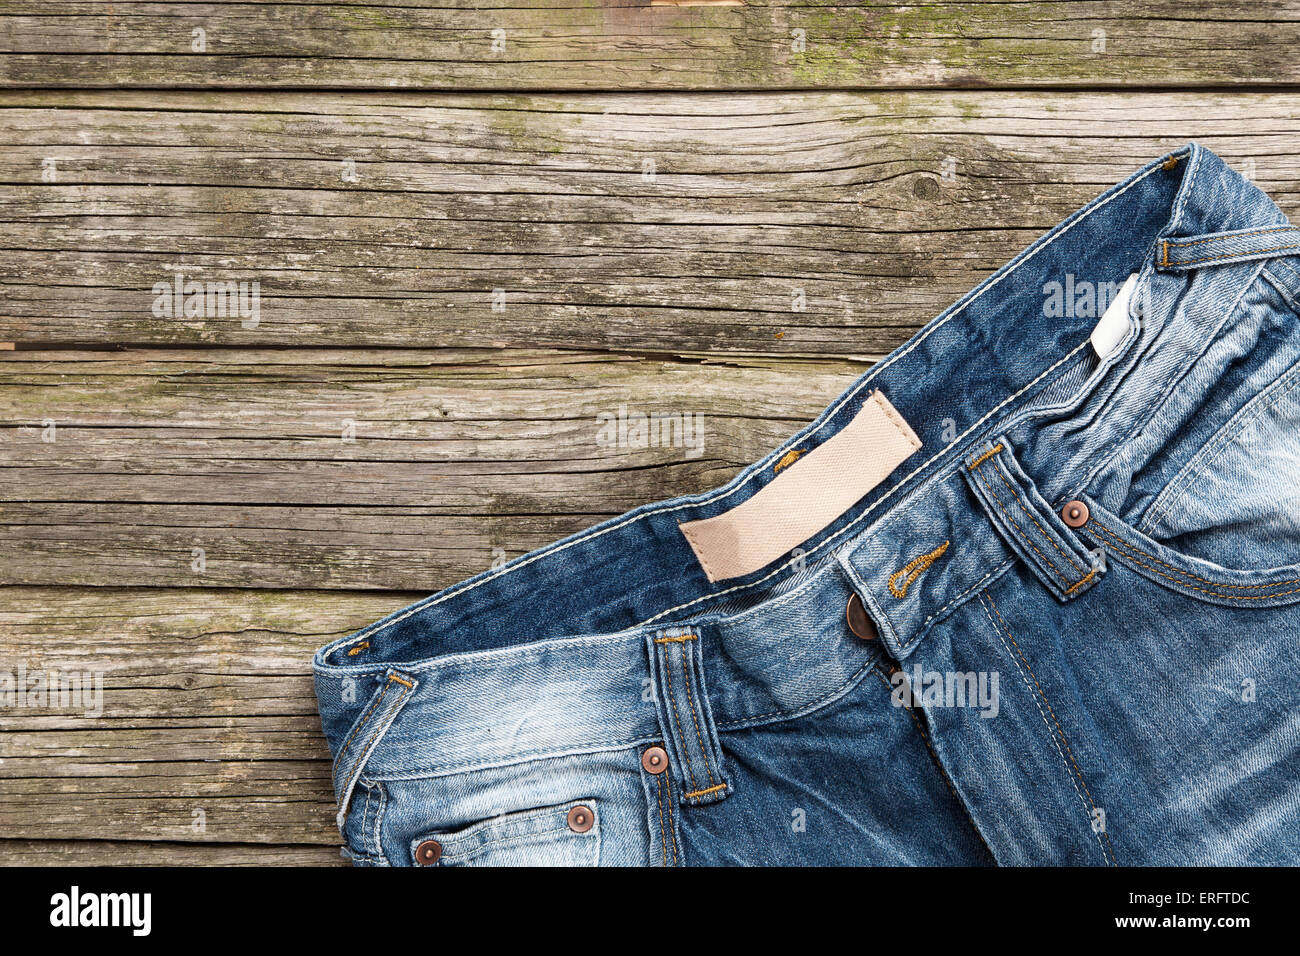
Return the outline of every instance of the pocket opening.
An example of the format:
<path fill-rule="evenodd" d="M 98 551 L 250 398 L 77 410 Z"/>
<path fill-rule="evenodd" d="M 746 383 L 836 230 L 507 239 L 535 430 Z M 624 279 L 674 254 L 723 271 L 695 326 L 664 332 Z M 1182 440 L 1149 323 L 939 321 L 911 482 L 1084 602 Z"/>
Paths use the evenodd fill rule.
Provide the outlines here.
<path fill-rule="evenodd" d="M 553 866 L 596 865 L 599 858 L 601 835 L 601 812 L 596 798 L 578 798 L 562 804 L 501 814 L 454 830 L 432 830 L 423 832 L 409 842 L 410 860 L 417 865 L 428 865 L 427 858 L 420 855 L 432 843 L 437 846 L 436 866 L 470 865 Z M 590 821 L 571 822 L 574 811 L 584 807 L 591 815 Z"/>
<path fill-rule="evenodd" d="M 1275 607 L 1300 602 L 1300 565 L 1295 564 L 1263 569 L 1231 569 L 1177 551 L 1136 530 L 1092 499 L 1084 496 L 1091 515 L 1078 532 L 1102 547 L 1107 555 L 1156 583 L 1194 598 L 1226 606 L 1248 606 Z"/>

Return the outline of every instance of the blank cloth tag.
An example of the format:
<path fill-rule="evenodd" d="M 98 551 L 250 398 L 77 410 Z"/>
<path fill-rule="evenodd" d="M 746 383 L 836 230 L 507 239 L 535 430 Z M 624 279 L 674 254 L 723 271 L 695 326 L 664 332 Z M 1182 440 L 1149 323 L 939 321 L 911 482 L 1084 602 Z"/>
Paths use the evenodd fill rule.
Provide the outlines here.
<path fill-rule="evenodd" d="M 796 446 L 773 466 L 777 476 L 750 498 L 726 512 L 710 518 L 678 524 L 710 582 L 747 575 L 780 558 L 822 530 L 883 481 L 895 469 L 922 446 L 921 440 L 880 391 L 872 392 L 854 418 L 835 435 L 802 455 Z"/>
<path fill-rule="evenodd" d="M 1106 359 L 1123 340 L 1131 326 L 1129 314 L 1131 301 L 1138 281 L 1138 274 L 1133 274 L 1124 283 L 1095 327 L 1090 336 L 1091 345 L 1099 359 Z"/>

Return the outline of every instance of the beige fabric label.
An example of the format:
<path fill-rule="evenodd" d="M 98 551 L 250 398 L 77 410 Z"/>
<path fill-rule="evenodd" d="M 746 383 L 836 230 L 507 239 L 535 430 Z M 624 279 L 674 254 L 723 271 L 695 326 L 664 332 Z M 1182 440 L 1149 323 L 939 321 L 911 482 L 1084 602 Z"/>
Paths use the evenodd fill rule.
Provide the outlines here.
<path fill-rule="evenodd" d="M 879 391 L 874 391 L 851 422 L 831 438 L 802 455 L 796 447 L 773 466 L 778 475 L 752 497 L 720 515 L 679 525 L 711 583 L 752 573 L 781 557 L 826 527 L 879 484 L 923 444 L 904 419 Z"/>

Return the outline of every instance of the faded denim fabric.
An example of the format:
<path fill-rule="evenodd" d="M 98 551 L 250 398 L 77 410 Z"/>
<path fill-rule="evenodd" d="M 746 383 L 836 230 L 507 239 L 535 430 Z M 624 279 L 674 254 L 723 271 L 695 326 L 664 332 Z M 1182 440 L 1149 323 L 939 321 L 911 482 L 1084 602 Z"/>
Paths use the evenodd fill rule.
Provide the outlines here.
<path fill-rule="evenodd" d="M 341 833 L 359 865 L 1223 864 L 1300 862 L 1300 232 L 1261 191 L 1195 144 L 1154 162 L 1065 220 L 871 370 L 809 426 L 720 489 L 643 507 L 434 595 L 317 652 L 314 664 L 322 724 L 333 754 Z M 810 454 L 844 428 L 878 392 L 920 440 L 920 447 L 844 513 L 781 558 L 746 576 L 711 583 L 679 525 L 728 512 L 776 480 L 784 462 Z M 1134 273 L 1138 278 L 1118 346 L 1099 356 L 1088 341 L 1110 294 Z M 879 636 L 862 640 L 845 621 L 854 594 Z"/>

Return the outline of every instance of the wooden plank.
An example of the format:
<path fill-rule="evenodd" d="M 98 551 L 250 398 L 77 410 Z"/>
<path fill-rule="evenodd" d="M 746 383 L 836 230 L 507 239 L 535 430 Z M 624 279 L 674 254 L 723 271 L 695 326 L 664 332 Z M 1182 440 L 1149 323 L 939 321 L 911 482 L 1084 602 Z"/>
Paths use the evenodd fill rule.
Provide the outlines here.
<path fill-rule="evenodd" d="M 728 5 L 662 4 L 641 0 L 589 3 L 559 0 L 513 5 L 410 0 L 400 3 L 156 2 L 65 0 L 7 0 L 0 22 L 0 82 L 15 86 L 284 87 L 470 89 L 790 89 L 901 86 L 1167 86 L 1294 83 L 1300 76 L 1295 56 L 1300 10 L 1295 0 L 1226 3 L 1210 0 L 996 3 L 800 3 L 795 0 L 748 0 Z"/>
<path fill-rule="evenodd" d="M 72 353 L 18 350 L 0 362 L 0 568 L 0 583 L 44 584 L 436 589 L 643 503 L 720 485 L 811 419 L 869 365 L 866 361 L 736 358 L 725 364 L 700 360 L 531 351 L 467 352 L 444 350 L 223 350 Z M 690 416 L 692 434 L 670 433 L 646 448 L 612 446 L 602 437 L 603 422 L 621 411 Z"/>
<path fill-rule="evenodd" d="M 310 674 L 313 649 L 406 604 L 418 595 L 310 592 L 0 588 L 0 635 L 6 671 L 96 673 L 103 689 L 98 701 L 32 701 L 4 709 L 5 751 L 0 766 L 0 820 L 8 838 L 337 845 L 327 749 L 320 732 Z M 149 854 L 133 853 L 127 859 L 147 863 Z"/>
<path fill-rule="evenodd" d="M 176 843 L 145 843 L 105 840 L 36 839 L 32 840 L 0 840 L 0 866 L 21 867 L 48 866 L 208 866 L 231 867 L 273 866 L 347 866 L 348 862 L 336 847 L 307 845 L 267 845 Z"/>
<path fill-rule="evenodd" d="M 0 864 L 340 865 L 332 794 L 308 667 L 311 650 L 444 585 L 642 502 L 717 485 L 819 411 L 856 374 L 1067 212 L 1159 152 L 1195 137 L 1244 167 L 1293 215 L 1300 207 L 1300 162 L 1294 150 L 1300 3 L 798 4 L 784 0 L 702 8 L 564 1 L 466 10 L 440 3 L 194 3 L 7 0 L 0 17 L 0 191 L 0 586 L 0 667 L 78 669 L 103 676 L 102 711 L 56 704 L 4 709 L 0 778 Z M 602 448 L 595 416 L 619 408 L 705 414 L 706 450 Z M 154 315 L 154 285 L 175 277 L 259 283 L 258 318 Z M 827 94 L 788 90 L 972 87 L 1058 92 Z M 1278 92 L 1152 96 L 1143 89 L 1237 85 Z M 610 88 L 725 93 L 596 95 Z M 115 86 L 173 88 L 175 92 L 85 92 Z M 166 347 L 86 353 L 68 345 Z M 1104 86 L 1133 93 L 1059 92 Z"/>
<path fill-rule="evenodd" d="M 113 839 L 234 842 L 339 845 L 328 760 L 292 764 L 261 760 L 255 764 L 228 762 L 219 765 L 181 761 L 74 765 L 67 771 L 44 762 L 14 761 L 26 775 L 5 779 L 0 790 L 0 819 L 5 820 L 6 836 L 47 839 Z"/>
<path fill-rule="evenodd" d="M 1294 149 L 1300 94 L 1234 95 L 962 94 L 799 94 L 543 97 L 400 94 L 0 93 L 6 148 L 0 155 L 0 218 L 5 235 L 0 263 L 0 340 L 19 344 L 221 344 L 245 346 L 561 347 L 831 355 L 887 352 L 1043 231 L 1144 162 L 1194 137 L 1246 170 L 1289 211 L 1300 210 L 1300 157 Z M 168 315 L 171 297 L 157 294 L 180 277 L 197 282 L 238 282 L 257 283 L 258 311 L 248 319 L 205 305 L 203 315 Z"/>
<path fill-rule="evenodd" d="M 309 664 L 314 650 L 420 598 L 424 592 L 263 591 L 251 589 L 98 589 L 0 587 L 0 636 L 5 650 L 0 669 L 12 675 L 20 662 L 31 672 L 54 670 L 103 673 L 102 717 L 78 702 L 4 709 L 5 751 L 0 776 L 15 776 L 14 759 L 131 763 L 155 758 L 182 761 L 317 760 L 329 757 L 320 736 Z M 108 742 L 104 730 L 120 730 L 126 735 Z"/>

